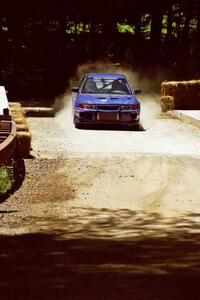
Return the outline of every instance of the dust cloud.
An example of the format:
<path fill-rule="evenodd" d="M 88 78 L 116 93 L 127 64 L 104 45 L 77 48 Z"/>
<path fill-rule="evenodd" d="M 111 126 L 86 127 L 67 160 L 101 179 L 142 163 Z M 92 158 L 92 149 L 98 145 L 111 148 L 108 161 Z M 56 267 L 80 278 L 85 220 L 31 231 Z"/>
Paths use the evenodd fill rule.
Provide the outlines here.
<path fill-rule="evenodd" d="M 153 124 L 160 111 L 159 99 L 159 95 L 152 90 L 155 85 L 155 80 L 157 80 L 157 86 L 161 85 L 160 84 L 159 77 L 152 79 L 141 77 L 139 73 L 135 72 L 129 68 L 124 66 L 122 68 L 119 63 L 113 64 L 109 62 L 105 60 L 103 61 L 89 62 L 78 66 L 74 76 L 73 75 L 69 82 L 69 87 L 64 94 L 56 98 L 53 109 L 56 113 L 58 120 L 60 120 L 60 126 L 64 120 L 64 126 L 66 126 L 66 121 L 69 126 L 69 120 L 72 124 L 72 99 L 71 86 L 78 86 L 81 78 L 84 74 L 89 72 L 116 73 L 120 73 L 126 75 L 133 89 L 140 88 L 142 89 L 142 94 L 137 96 L 138 99 L 141 103 L 141 123 L 144 129 L 150 128 Z"/>
<path fill-rule="evenodd" d="M 55 99 L 55 100 L 53 108 L 55 112 L 56 116 L 56 120 L 59 126 L 62 130 L 66 130 L 66 125 L 68 129 L 69 128 L 73 126 L 72 107 L 72 93 L 68 88 L 65 93 Z"/>

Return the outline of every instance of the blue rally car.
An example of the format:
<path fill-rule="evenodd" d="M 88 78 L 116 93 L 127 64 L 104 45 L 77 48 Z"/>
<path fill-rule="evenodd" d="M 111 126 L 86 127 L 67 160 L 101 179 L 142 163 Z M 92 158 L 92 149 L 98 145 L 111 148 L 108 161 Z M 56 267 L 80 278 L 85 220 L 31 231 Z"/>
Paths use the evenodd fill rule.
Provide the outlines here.
<path fill-rule="evenodd" d="M 140 102 L 136 99 L 136 94 L 140 93 L 141 89 L 133 90 L 127 80 L 126 76 L 119 74 L 95 73 L 88 73 L 82 78 L 80 86 L 72 88 L 73 96 L 73 105 L 74 123 L 76 128 L 80 128 L 84 125 L 89 124 L 113 124 L 128 125 L 136 129 L 140 127 Z"/>

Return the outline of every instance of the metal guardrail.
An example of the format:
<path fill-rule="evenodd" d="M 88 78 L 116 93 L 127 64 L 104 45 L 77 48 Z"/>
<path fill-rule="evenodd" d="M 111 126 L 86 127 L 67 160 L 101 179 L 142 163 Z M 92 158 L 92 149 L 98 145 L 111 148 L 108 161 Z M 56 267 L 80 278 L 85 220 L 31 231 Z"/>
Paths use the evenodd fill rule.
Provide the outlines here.
<path fill-rule="evenodd" d="M 0 118 L 0 165 L 9 161 L 13 158 L 16 145 L 16 134 L 17 130 L 15 122 L 7 119 L 7 121 L 6 118 L 2 118 L 1 120 Z"/>

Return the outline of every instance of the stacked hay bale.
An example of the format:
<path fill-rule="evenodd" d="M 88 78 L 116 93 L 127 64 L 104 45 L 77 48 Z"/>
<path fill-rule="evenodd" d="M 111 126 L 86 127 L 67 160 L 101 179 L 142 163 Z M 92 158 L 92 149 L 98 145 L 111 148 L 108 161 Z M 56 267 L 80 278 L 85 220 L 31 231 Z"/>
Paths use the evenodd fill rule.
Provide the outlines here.
<path fill-rule="evenodd" d="M 200 109 L 200 80 L 193 80 L 189 81 L 181 81 L 163 82 L 161 85 L 161 96 L 160 100 L 161 106 L 161 110 L 164 112 L 175 109 Z"/>
<path fill-rule="evenodd" d="M 174 109 L 174 97 L 172 96 L 161 96 L 160 99 L 161 110 L 162 112 L 166 112 Z"/>
<path fill-rule="evenodd" d="M 29 156 L 30 155 L 31 145 L 31 134 L 30 134 L 28 125 L 26 120 L 25 113 L 25 112 L 20 103 L 16 102 L 11 102 L 10 104 L 9 102 L 10 113 L 13 121 L 15 121 L 17 130 L 17 135 L 16 133 L 17 139 L 17 145 L 16 154 L 18 157 L 25 158 Z"/>

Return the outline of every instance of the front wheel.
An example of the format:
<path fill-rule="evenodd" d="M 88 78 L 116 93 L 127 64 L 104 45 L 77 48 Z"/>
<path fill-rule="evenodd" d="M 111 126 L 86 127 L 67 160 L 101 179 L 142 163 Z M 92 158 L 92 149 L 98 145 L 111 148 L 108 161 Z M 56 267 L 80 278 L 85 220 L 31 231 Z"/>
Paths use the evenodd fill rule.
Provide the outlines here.
<path fill-rule="evenodd" d="M 134 124 L 133 126 L 132 124 L 132 129 L 135 131 L 143 131 L 144 130 L 141 124 Z"/>
<path fill-rule="evenodd" d="M 82 125 L 79 123 L 75 123 L 74 126 L 75 124 L 75 128 L 80 129 L 82 128 Z"/>

